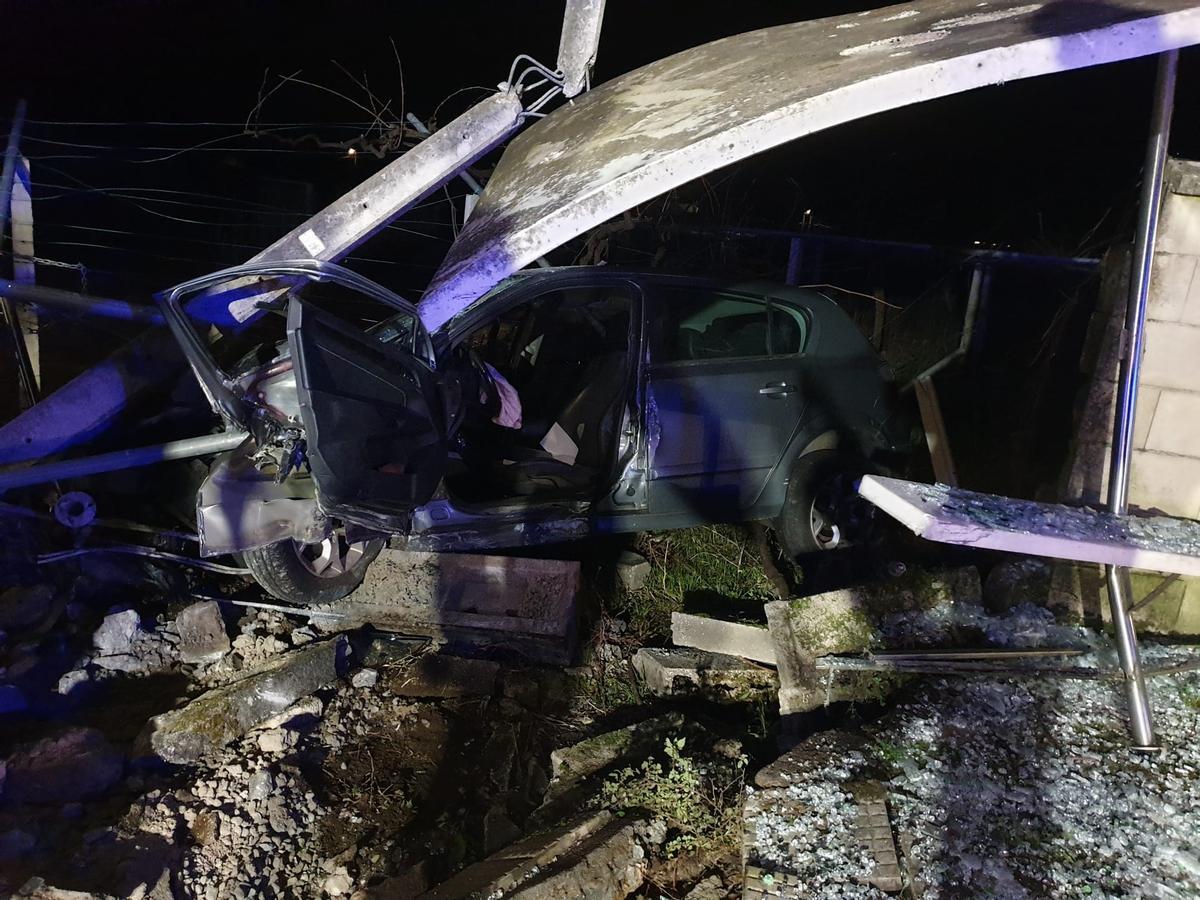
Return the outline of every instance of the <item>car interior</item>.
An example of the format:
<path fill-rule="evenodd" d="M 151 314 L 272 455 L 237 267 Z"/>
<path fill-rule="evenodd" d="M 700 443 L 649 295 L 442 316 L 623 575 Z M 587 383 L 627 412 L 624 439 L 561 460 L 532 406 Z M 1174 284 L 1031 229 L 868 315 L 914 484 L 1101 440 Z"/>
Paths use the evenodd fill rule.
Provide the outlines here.
<path fill-rule="evenodd" d="M 468 336 L 459 350 L 495 368 L 520 397 L 521 419 L 520 428 L 503 427 L 485 416 L 466 417 L 444 482 L 454 498 L 472 503 L 521 498 L 552 499 L 590 499 L 608 481 L 614 464 L 617 439 L 630 397 L 632 382 L 631 333 L 634 305 L 631 290 L 620 285 L 557 290 L 515 307 Z"/>

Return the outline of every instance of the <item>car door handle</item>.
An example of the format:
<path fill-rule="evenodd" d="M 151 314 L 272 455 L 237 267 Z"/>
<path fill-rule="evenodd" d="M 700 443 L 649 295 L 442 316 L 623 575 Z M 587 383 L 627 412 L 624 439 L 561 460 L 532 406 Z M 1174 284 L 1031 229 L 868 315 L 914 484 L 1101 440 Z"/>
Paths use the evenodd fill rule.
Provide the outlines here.
<path fill-rule="evenodd" d="M 783 382 L 777 383 L 770 383 L 759 389 L 758 393 L 764 395 L 772 397 L 782 397 L 793 392 L 793 387 Z"/>

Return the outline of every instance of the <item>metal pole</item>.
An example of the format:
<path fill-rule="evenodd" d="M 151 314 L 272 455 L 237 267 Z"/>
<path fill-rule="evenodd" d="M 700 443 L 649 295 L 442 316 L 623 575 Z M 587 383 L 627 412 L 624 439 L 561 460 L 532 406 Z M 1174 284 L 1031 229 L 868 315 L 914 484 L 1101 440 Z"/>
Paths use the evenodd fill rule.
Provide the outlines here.
<path fill-rule="evenodd" d="M 164 324 L 164 318 L 157 308 L 146 304 L 138 304 L 120 300 L 81 294 L 44 286 L 18 283 L 14 281 L 0 280 L 0 296 L 14 301 L 40 305 L 88 315 L 94 315 L 126 321 L 153 324 Z"/>
<path fill-rule="evenodd" d="M 16 105 L 0 176 L 0 245 L 7 227 L 11 206 L 12 192 L 26 107 L 25 100 L 20 100 Z M 0 310 L 4 314 L 13 341 L 19 374 L 29 407 L 38 400 L 37 382 L 32 365 L 29 359 L 23 333 L 13 305 L 5 298 L 0 298 Z"/>
<path fill-rule="evenodd" d="M 1178 51 L 1170 50 L 1160 55 L 1149 139 L 1147 145 L 1130 288 L 1121 343 L 1122 347 L 1107 500 L 1108 511 L 1115 515 L 1126 515 L 1133 444 L 1134 425 L 1144 341 L 1144 330 L 1155 240 L 1157 232 L 1174 99 Z M 1151 750 L 1156 748 L 1152 716 L 1139 654 L 1136 632 L 1128 608 L 1132 592 L 1128 567 L 1108 566 L 1106 571 L 1110 608 L 1126 690 L 1130 717 L 1129 728 L 1136 749 Z"/>
<path fill-rule="evenodd" d="M 27 467 L 16 467 L 0 472 L 0 492 L 31 485 L 155 464 L 161 462 L 211 454 L 233 449 L 247 438 L 247 433 L 234 431 L 183 439 L 162 444 L 116 451 L 109 453 Z"/>

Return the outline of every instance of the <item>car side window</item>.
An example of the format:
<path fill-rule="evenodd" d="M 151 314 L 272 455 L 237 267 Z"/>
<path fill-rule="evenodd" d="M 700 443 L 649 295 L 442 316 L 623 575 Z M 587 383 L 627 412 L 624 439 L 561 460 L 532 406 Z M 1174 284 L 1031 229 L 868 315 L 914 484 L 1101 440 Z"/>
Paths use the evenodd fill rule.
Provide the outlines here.
<path fill-rule="evenodd" d="M 764 298 L 711 291 L 700 288 L 671 288 L 658 291 L 652 330 L 652 357 L 657 363 L 797 354 L 803 349 L 807 328 L 803 312 L 790 306 Z"/>

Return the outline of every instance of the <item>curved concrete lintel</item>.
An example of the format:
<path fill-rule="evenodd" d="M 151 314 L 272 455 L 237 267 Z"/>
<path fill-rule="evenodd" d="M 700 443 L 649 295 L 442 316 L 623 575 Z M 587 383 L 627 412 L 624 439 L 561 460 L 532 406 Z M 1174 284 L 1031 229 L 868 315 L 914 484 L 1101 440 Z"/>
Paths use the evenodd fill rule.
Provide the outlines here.
<path fill-rule="evenodd" d="M 706 44 L 642 67 L 590 92 L 530 128 L 509 146 L 467 225 L 432 282 L 421 305 L 422 318 L 431 330 L 446 321 L 505 277 L 581 233 L 634 206 L 717 169 L 814 132 L 904 106 L 994 84 L 1138 57 L 1200 43 L 1200 4 L 1189 0 L 1139 0 L 1031 3 L 931 0 L 862 13 L 764 29 Z"/>

